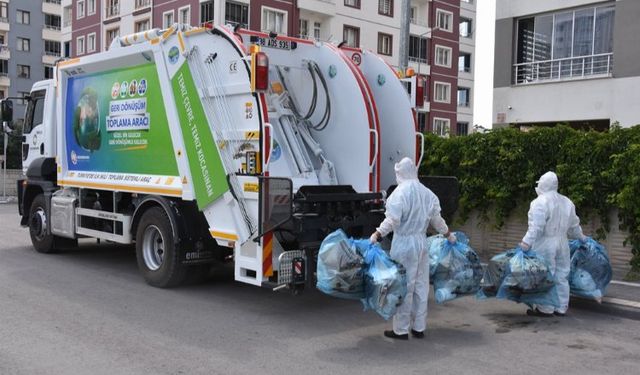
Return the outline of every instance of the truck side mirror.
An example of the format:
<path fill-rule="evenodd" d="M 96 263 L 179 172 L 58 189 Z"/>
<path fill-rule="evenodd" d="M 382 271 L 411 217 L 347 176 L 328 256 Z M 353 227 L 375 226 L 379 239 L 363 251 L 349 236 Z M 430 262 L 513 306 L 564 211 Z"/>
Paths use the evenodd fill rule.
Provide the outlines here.
<path fill-rule="evenodd" d="M 12 123 L 13 119 L 13 103 L 10 99 L 7 99 L 0 101 L 0 118 L 2 122 Z"/>

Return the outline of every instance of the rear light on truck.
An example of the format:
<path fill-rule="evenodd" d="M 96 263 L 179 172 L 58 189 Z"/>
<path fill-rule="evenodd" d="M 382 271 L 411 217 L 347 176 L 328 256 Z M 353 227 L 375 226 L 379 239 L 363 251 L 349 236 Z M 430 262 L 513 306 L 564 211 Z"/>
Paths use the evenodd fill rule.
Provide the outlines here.
<path fill-rule="evenodd" d="M 252 91 L 264 91 L 268 90 L 269 86 L 269 61 L 268 57 L 265 53 L 260 51 L 259 46 L 255 45 L 250 46 L 251 56 L 251 87 Z"/>
<path fill-rule="evenodd" d="M 415 104 L 417 108 L 423 107 L 424 105 L 425 99 L 424 101 L 425 94 L 426 80 L 424 76 L 417 75 L 416 80 L 416 96 L 415 100 L 416 102 Z"/>

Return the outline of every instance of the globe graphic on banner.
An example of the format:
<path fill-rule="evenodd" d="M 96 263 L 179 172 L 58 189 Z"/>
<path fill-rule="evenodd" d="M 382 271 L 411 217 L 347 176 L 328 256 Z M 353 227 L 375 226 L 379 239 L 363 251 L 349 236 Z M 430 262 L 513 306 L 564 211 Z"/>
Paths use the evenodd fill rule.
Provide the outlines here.
<path fill-rule="evenodd" d="M 84 149 L 90 151 L 94 151 L 100 149 L 101 139 L 99 117 L 98 96 L 96 91 L 91 88 L 85 88 L 79 100 L 74 113 L 73 129 L 77 144 Z"/>

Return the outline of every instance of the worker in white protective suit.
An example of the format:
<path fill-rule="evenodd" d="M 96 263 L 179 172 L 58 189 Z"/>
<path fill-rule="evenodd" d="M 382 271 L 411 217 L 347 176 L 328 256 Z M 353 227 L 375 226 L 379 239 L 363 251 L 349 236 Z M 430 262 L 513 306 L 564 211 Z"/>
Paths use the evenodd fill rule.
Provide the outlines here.
<path fill-rule="evenodd" d="M 407 294 L 404 301 L 397 311 L 393 319 L 393 330 L 384 331 L 384 335 L 389 338 L 408 340 L 409 329 L 415 338 L 423 338 L 426 327 L 427 309 L 427 302 L 429 290 L 429 255 L 427 247 L 427 229 L 430 224 L 441 234 L 445 235 L 451 243 L 455 243 L 456 239 L 454 235 L 450 233 L 447 225 L 440 213 L 441 210 L 439 200 L 435 194 L 418 181 L 417 169 L 413 161 L 409 158 L 405 158 L 395 165 L 396 178 L 398 186 L 388 198 L 386 202 L 386 217 L 369 240 L 374 243 L 394 231 L 390 254 L 392 258 L 402 264 L 406 268 L 407 282 Z"/>
<path fill-rule="evenodd" d="M 528 230 L 520 245 L 526 251 L 531 249 L 545 258 L 555 279 L 560 307 L 541 305 L 534 305 L 527 311 L 527 315 L 547 317 L 555 315 L 564 316 L 568 308 L 570 289 L 568 278 L 570 270 L 570 250 L 568 244 L 568 238 L 586 240 L 581 228 L 579 219 L 576 214 L 573 202 L 565 196 L 558 193 L 558 179 L 556 174 L 552 172 L 546 172 L 537 182 L 536 192 L 539 196 L 531 202 L 530 209 L 528 213 Z"/>

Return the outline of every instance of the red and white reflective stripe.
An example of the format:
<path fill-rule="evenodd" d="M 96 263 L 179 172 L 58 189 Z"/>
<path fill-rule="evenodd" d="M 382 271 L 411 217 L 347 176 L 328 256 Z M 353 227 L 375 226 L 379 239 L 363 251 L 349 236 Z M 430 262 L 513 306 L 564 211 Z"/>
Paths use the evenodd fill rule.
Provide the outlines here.
<path fill-rule="evenodd" d="M 294 265 L 294 270 L 296 274 L 302 274 L 302 262 L 295 262 Z"/>
<path fill-rule="evenodd" d="M 286 195 L 273 195 L 272 198 L 273 202 L 277 204 L 288 204 L 290 201 L 290 196 Z"/>

